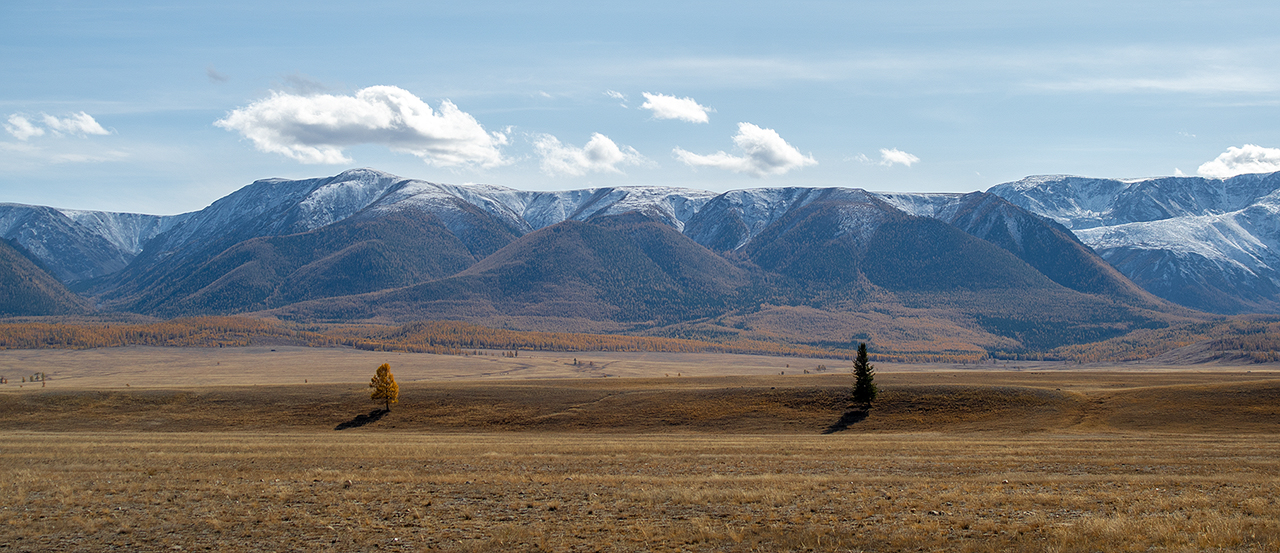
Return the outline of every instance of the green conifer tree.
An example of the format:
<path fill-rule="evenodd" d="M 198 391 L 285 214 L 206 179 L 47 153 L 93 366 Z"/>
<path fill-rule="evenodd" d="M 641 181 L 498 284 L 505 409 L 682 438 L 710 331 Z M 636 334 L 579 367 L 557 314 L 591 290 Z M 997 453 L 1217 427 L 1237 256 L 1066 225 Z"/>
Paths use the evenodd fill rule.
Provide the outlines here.
<path fill-rule="evenodd" d="M 853 402 L 869 408 L 876 398 L 878 390 L 874 382 L 874 366 L 869 363 L 866 344 L 861 342 L 854 365 L 855 382 L 852 396 Z"/>

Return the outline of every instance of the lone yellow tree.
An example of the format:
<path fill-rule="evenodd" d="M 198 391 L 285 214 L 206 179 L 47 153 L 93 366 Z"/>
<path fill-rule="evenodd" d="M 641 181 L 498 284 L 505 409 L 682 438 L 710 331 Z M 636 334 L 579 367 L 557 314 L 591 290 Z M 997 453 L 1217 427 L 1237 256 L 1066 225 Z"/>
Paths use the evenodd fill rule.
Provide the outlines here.
<path fill-rule="evenodd" d="M 377 368 L 375 377 L 372 378 L 369 387 L 374 389 L 371 394 L 371 400 L 383 400 L 385 403 L 385 410 L 390 411 L 390 405 L 398 402 L 398 385 L 395 381 L 394 377 L 390 370 L 389 364 L 385 363 Z"/>

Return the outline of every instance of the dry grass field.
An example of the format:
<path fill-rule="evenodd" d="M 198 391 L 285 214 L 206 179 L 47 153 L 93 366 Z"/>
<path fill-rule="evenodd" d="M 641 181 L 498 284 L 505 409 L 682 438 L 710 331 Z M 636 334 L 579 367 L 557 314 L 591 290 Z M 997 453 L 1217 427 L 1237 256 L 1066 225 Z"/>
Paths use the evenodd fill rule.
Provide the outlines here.
<path fill-rule="evenodd" d="M 662 354 L 580 354 L 587 368 L 565 355 L 502 357 L 417 356 L 338 350 L 303 351 L 238 348 L 234 351 L 123 348 L 77 352 L 4 352 L 0 359 L 11 383 L 0 388 L 0 551 L 423 551 L 1280 551 L 1280 374 L 1268 365 L 1185 369 L 1136 365 L 1110 368 L 1059 364 L 982 366 L 880 366 L 881 399 L 866 417 L 847 411 L 848 368 L 827 360 Z M 389 414 L 375 410 L 364 384 L 382 361 L 390 361 L 401 386 L 401 401 Z M 11 382 L 33 365 L 53 368 L 45 386 Z"/>
<path fill-rule="evenodd" d="M 861 551 L 943 550 L 964 551 L 1263 551 L 1280 549 L 1280 441 L 1273 436 L 1148 436 L 1114 435 L 958 436 L 941 434 L 733 435 L 591 435 L 552 433 L 451 434 L 407 433 L 143 433 L 9 433 L 0 456 L 0 482 L 8 498 L 0 512 L 0 542 L 10 551 L 140 550 L 397 551 Z"/>

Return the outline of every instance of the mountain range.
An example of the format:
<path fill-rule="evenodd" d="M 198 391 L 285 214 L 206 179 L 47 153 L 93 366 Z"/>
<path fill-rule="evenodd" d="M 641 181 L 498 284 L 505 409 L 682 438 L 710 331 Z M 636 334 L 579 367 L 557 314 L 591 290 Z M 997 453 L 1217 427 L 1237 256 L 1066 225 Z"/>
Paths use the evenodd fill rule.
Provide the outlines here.
<path fill-rule="evenodd" d="M 1178 177 L 1121 180 L 1058 176 L 1039 176 L 994 186 L 989 192 L 1070 228 L 1078 237 L 1129 278 L 1157 296 L 1185 306 L 1214 313 L 1280 313 L 1280 173 L 1241 175 L 1225 179 Z"/>
<path fill-rule="evenodd" d="M 854 188 L 759 188 L 721 193 L 657 186 L 538 192 L 487 185 L 444 185 L 359 169 L 316 180 L 259 180 L 196 212 L 167 216 L 65 210 L 0 203 L 0 234 L 69 288 L 92 300 L 97 311 L 122 311 L 159 316 L 242 313 L 304 321 L 393 322 L 422 319 L 458 319 L 504 328 L 628 333 L 710 339 L 768 340 L 841 347 L 863 340 L 896 352 L 1030 351 L 1114 337 L 1136 329 L 1207 317 L 1182 306 L 1221 312 L 1272 311 L 1280 302 L 1264 281 L 1266 260 L 1247 266 L 1249 273 L 1213 257 L 1189 258 L 1184 250 L 1156 248 L 1148 237 L 1173 227 L 1136 232 L 1129 225 L 1211 220 L 1260 234 L 1274 174 L 1226 180 L 1160 179 L 1145 182 L 1039 176 L 968 194 L 873 193 Z M 1213 309 L 1191 291 L 1197 275 L 1225 279 Z M 1182 276 L 1181 285 L 1153 272 L 1142 256 L 1165 255 L 1164 266 Z M 1217 182 L 1220 193 L 1186 192 L 1191 183 L 1210 191 Z"/>

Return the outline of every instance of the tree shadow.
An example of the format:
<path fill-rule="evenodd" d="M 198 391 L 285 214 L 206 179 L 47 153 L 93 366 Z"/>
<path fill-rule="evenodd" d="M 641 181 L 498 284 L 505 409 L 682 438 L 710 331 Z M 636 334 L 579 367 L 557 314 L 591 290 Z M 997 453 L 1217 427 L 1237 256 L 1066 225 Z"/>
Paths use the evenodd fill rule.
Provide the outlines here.
<path fill-rule="evenodd" d="M 391 411 L 383 409 L 375 409 L 366 414 L 361 414 L 348 421 L 338 424 L 334 430 L 342 430 L 359 427 L 376 422 Z"/>
<path fill-rule="evenodd" d="M 853 409 L 846 412 L 834 423 L 821 432 L 824 434 L 831 434 L 846 430 L 851 425 L 866 419 L 870 413 L 867 409 Z"/>

